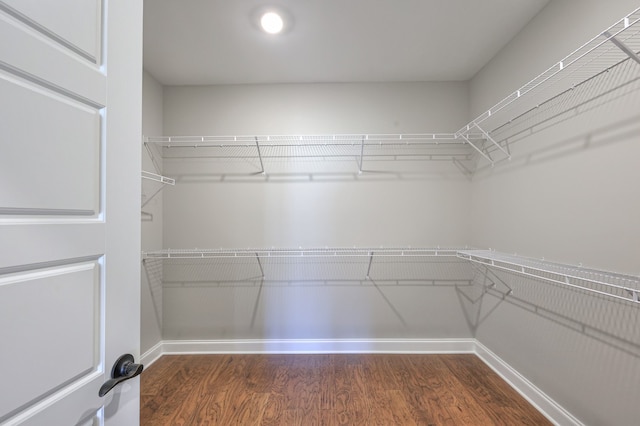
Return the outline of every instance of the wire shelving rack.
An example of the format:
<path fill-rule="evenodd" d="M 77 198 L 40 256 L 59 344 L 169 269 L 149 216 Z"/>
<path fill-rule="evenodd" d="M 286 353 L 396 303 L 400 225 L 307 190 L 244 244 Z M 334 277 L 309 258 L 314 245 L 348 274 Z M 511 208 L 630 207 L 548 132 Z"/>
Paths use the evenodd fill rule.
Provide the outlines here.
<path fill-rule="evenodd" d="M 549 282 L 599 295 L 636 303 L 640 303 L 640 277 L 597 270 L 577 266 L 561 264 L 547 261 L 506 254 L 488 250 L 461 250 L 457 252 L 458 257 L 482 266 L 506 271 L 535 279 Z"/>
<path fill-rule="evenodd" d="M 271 283 L 333 285 L 471 285 L 472 270 L 456 256 L 457 249 L 440 248 L 272 248 L 265 249 L 163 250 L 142 253 L 145 266 L 156 267 L 159 262 L 167 266 L 163 274 L 165 283 L 181 284 L 213 283 L 217 285 L 232 285 L 236 283 Z"/>
<path fill-rule="evenodd" d="M 395 285 L 406 284 L 470 283 L 473 270 L 465 267 L 469 262 L 487 268 L 497 269 L 595 294 L 629 302 L 640 303 L 640 277 L 620 274 L 501 253 L 489 250 L 476 250 L 453 248 L 327 248 L 195 249 L 191 250 L 171 249 L 143 252 L 143 262 L 156 265 L 160 262 L 177 266 L 175 273 L 179 275 L 192 268 L 202 268 L 198 272 L 202 281 L 202 273 L 214 275 L 208 278 L 210 282 L 257 281 L 299 281 L 316 282 L 345 281 L 364 282 L 369 281 Z M 179 276 L 168 280 L 181 281 Z"/>
<path fill-rule="evenodd" d="M 360 173 L 366 170 L 364 164 L 373 161 L 452 161 L 464 174 L 472 176 L 480 160 L 491 164 L 511 158 L 510 144 L 534 132 L 537 127 L 552 124 L 590 107 L 599 100 L 603 101 L 640 89 L 640 7 L 549 68 L 454 133 L 390 134 L 265 135 L 225 136 L 154 136 L 144 138 L 144 143 L 160 148 L 163 158 L 252 159 L 259 163 L 259 173 L 266 173 L 264 161 L 284 159 L 354 159 Z"/>
<path fill-rule="evenodd" d="M 493 165 L 495 162 L 510 158 L 509 144 L 527 136 L 542 126 L 549 126 L 577 114 L 597 104 L 640 89 L 640 7 L 599 34 L 486 111 L 455 133 L 458 138 L 469 132 L 479 132 L 486 137 L 479 145 L 473 144 L 478 156 L 482 157 Z"/>

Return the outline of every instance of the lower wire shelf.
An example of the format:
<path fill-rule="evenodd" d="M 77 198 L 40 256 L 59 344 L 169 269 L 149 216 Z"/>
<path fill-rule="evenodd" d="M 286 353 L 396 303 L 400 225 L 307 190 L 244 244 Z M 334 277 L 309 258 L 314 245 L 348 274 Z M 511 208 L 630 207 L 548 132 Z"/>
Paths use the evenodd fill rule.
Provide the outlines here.
<path fill-rule="evenodd" d="M 640 277 L 620 274 L 501 253 L 490 250 L 478 250 L 466 248 L 326 248 L 258 248 L 236 249 L 170 249 L 142 252 L 143 262 L 148 271 L 155 271 L 157 278 L 165 285 L 179 286 L 198 285 L 225 285 L 277 283 L 288 285 L 294 283 L 327 285 L 471 285 L 478 267 L 497 269 L 599 295 L 634 303 L 640 303 Z"/>
<path fill-rule="evenodd" d="M 393 286 L 408 285 L 472 285 L 473 272 L 466 262 L 456 257 L 457 249 L 443 248 L 269 248 L 253 249 L 162 250 L 143 253 L 143 261 L 147 270 L 162 274 L 162 281 L 164 286 L 187 286 L 210 285 L 224 286 L 237 285 L 359 285 Z"/>
<path fill-rule="evenodd" d="M 630 302 L 640 303 L 640 277 L 609 272 L 568 265 L 496 252 L 491 250 L 460 250 L 456 255 L 460 258 L 485 267 L 503 270 L 517 274 L 582 290 L 588 292 Z"/>

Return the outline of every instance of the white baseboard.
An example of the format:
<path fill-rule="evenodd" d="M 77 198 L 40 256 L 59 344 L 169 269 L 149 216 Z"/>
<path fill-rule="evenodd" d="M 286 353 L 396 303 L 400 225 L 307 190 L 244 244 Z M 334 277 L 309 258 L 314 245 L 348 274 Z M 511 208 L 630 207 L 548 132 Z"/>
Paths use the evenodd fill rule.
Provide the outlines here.
<path fill-rule="evenodd" d="M 279 340 L 262 339 L 228 340 L 174 340 L 162 341 L 141 355 L 141 361 L 147 368 L 162 355 L 181 354 L 291 354 L 316 353 L 406 353 L 434 354 L 443 353 L 474 353 L 553 423 L 562 426 L 584 426 L 581 422 L 481 343 L 471 337 L 461 339 L 301 339 Z"/>
<path fill-rule="evenodd" d="M 475 354 L 513 388 L 525 398 L 554 424 L 564 426 L 584 426 L 581 422 L 562 407 L 504 361 L 482 344 L 476 340 L 475 349 Z"/>
<path fill-rule="evenodd" d="M 164 349 L 164 342 L 160 341 L 155 345 L 140 356 L 140 362 L 145 366 L 143 367 L 148 367 L 152 364 L 163 355 L 165 354 Z"/>
<path fill-rule="evenodd" d="M 163 354 L 215 353 L 277 353 L 281 354 L 312 353 L 473 353 L 475 341 L 469 338 L 465 339 L 374 339 L 367 340 L 362 339 L 303 339 L 271 340 L 267 339 L 245 340 L 174 341 L 163 341 Z"/>

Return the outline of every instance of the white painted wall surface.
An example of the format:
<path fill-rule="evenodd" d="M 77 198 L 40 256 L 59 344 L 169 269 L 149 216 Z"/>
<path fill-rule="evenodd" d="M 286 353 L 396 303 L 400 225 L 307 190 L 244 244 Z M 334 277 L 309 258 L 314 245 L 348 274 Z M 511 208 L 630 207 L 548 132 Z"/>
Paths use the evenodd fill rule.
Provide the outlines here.
<path fill-rule="evenodd" d="M 640 154 L 640 98 L 637 90 L 614 101 L 600 105 L 548 129 L 536 133 L 512 145 L 513 159 L 478 174 L 472 185 L 472 226 L 470 244 L 511 253 L 631 274 L 639 275 L 640 234 L 638 186 L 640 175 L 637 159 Z M 559 289 L 555 285 L 499 274 L 514 290 L 513 295 L 505 298 L 494 290 L 482 298 L 475 337 L 585 424 L 637 425 L 640 412 L 636 403 L 640 395 L 637 384 L 640 379 L 640 311 L 637 306 Z M 476 116 L 640 5 L 637 1 L 586 1 L 554 0 L 495 58 L 471 82 L 472 113 Z"/>
<path fill-rule="evenodd" d="M 157 270 L 149 270 L 143 266 L 141 270 L 141 353 L 144 353 L 162 340 L 162 289 L 161 282 L 153 277 Z M 145 71 L 143 77 L 143 109 L 142 124 L 143 134 L 161 134 L 163 126 L 162 85 L 155 80 L 152 75 Z M 163 215 L 162 192 L 161 191 L 142 208 L 142 220 L 141 224 L 142 240 L 142 250 L 145 251 L 162 249 L 163 234 L 162 221 Z M 154 168 L 148 152 L 141 146 L 142 152 L 142 170 L 158 173 Z M 143 180 L 143 188 L 154 192 L 157 188 L 158 183 Z M 156 157 L 157 161 L 161 164 L 162 158 Z"/>
<path fill-rule="evenodd" d="M 464 82 L 441 83 L 302 84 L 217 86 L 189 86 L 165 87 L 164 120 L 165 135 L 286 134 L 367 133 L 423 133 L 455 131 L 468 117 L 468 84 Z"/>
<path fill-rule="evenodd" d="M 310 163 L 313 178 L 296 176 L 270 181 L 221 180 L 220 176 L 194 175 L 194 167 L 203 167 L 199 162 L 165 160 L 165 174 L 177 178 L 176 186 L 164 191 L 164 244 L 165 248 L 330 247 L 463 246 L 469 237 L 470 182 L 450 163 L 425 163 L 427 173 L 419 178 L 380 174 L 353 176 L 355 163 L 349 165 L 352 175 L 341 174 L 337 180 L 321 179 L 326 162 Z M 217 288 L 192 282 L 187 285 L 176 283 L 164 289 L 164 338 L 277 338 L 468 337 L 470 332 L 455 287 L 376 288 L 370 284 L 364 287 L 265 287 L 260 294 L 258 287 Z M 165 87 L 164 92 L 164 135 L 301 134 L 336 133 L 394 133 L 451 132 L 467 119 L 467 83 L 416 83 L 412 84 L 350 84 L 190 87 Z M 469 271 L 465 269 L 461 274 L 468 279 Z"/>

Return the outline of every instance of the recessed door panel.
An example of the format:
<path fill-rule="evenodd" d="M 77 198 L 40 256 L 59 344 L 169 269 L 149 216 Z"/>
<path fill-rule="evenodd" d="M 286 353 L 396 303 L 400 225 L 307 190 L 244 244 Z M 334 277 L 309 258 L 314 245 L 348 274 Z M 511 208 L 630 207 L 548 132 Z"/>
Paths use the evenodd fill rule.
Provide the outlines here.
<path fill-rule="evenodd" d="M 63 95 L 41 87 L 34 83 L 4 73 L 0 75 L 0 114 L 3 124 L 0 130 L 0 138 L 3 142 L 3 152 L 0 158 L 0 214 L 21 214 L 94 215 L 98 213 L 100 194 L 99 187 L 101 130 L 99 110 Z"/>
<path fill-rule="evenodd" d="M 0 334 L 2 341 L 2 350 L 0 354 L 0 365 L 11 365 L 11 368 L 5 369 L 0 384 L 0 421 L 16 414 L 16 406 L 19 412 L 27 410 L 53 393 L 75 382 L 91 378 L 92 374 L 99 373 L 100 357 L 101 284 L 99 263 L 95 260 L 0 275 Z"/>
<path fill-rule="evenodd" d="M 4 0 L 0 2 L 0 7 L 29 26 L 39 31 L 57 43 L 92 61 L 97 63 L 100 56 L 101 33 L 101 0 L 59 0 L 46 2 L 34 0 Z"/>

